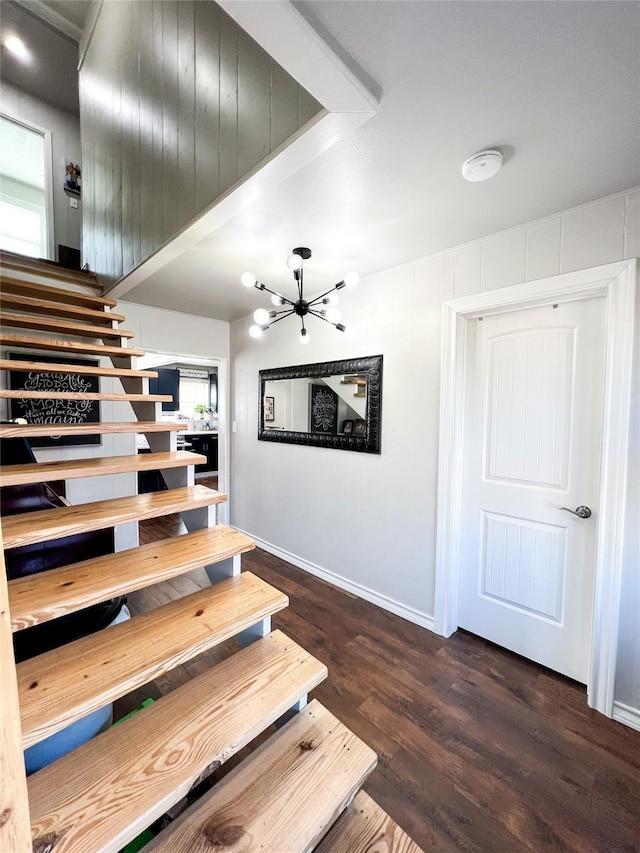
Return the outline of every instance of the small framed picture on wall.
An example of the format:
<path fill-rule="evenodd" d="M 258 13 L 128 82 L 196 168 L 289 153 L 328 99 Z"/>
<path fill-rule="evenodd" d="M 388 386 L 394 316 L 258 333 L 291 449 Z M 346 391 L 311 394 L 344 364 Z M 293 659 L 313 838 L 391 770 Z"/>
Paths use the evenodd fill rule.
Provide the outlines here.
<path fill-rule="evenodd" d="M 343 421 L 342 428 L 342 433 L 346 435 L 351 435 L 353 432 L 354 421 L 350 419 L 348 419 Z"/>
<path fill-rule="evenodd" d="M 274 403 L 274 396 L 265 396 L 264 410 L 264 414 L 265 422 L 272 422 L 275 420 Z"/>
<path fill-rule="evenodd" d="M 354 422 L 353 431 L 353 435 L 358 436 L 363 436 L 365 433 L 365 421 L 362 419 L 356 419 Z"/>

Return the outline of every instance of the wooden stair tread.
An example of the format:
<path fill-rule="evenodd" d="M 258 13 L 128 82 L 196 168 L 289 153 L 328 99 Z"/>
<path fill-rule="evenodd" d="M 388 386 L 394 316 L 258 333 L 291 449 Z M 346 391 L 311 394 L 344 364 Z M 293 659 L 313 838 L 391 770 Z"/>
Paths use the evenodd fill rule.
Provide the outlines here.
<path fill-rule="evenodd" d="M 47 331 L 82 337 L 87 337 L 99 339 L 129 339 L 135 336 L 134 331 L 71 322 L 66 320 L 51 319 L 8 313 L 0 310 L 0 324 L 9 327 Z"/>
<path fill-rule="evenodd" d="M 58 288 L 54 286 L 29 281 L 7 274 L 3 269 L 0 275 L 0 287 L 4 293 L 10 293 L 18 295 L 26 295 L 41 298 L 91 307 L 97 310 L 101 307 L 115 308 L 118 302 L 111 298 L 89 294 L 66 288 Z"/>
<path fill-rule="evenodd" d="M 122 322 L 126 319 L 124 315 L 66 303 L 45 299 L 45 298 L 2 293 L 0 297 L 0 304 L 5 308 L 33 313 L 65 317 L 69 319 L 88 320 L 99 323 L 109 324 L 113 321 Z"/>
<path fill-rule="evenodd" d="M 0 389 L 0 398 L 16 399 L 77 400 L 94 400 L 128 402 L 169 402 L 173 400 L 172 395 L 131 394 L 99 392 L 64 392 L 41 390 L 43 391 L 12 390 Z"/>
<path fill-rule="evenodd" d="M 96 274 L 91 271 L 70 269 L 50 260 L 34 258 L 2 250 L 0 254 L 0 268 L 9 269 L 24 273 L 62 280 L 101 290 L 102 286 L 98 283 Z"/>
<path fill-rule="evenodd" d="M 162 698 L 124 722 L 102 734 L 28 778 L 34 850 L 44 849 L 43 842 L 48 838 L 56 839 L 55 853 L 86 851 L 117 851 L 184 796 L 207 768 L 213 770 L 242 748 L 326 677 L 327 668 L 277 630 Z"/>
<path fill-rule="evenodd" d="M 131 549 L 94 558 L 48 571 L 15 579 L 8 583 L 11 623 L 14 632 L 151 585 L 252 550 L 255 546 L 253 540 L 239 531 L 224 525 L 217 525 L 180 536 L 153 542 Z"/>
<path fill-rule="evenodd" d="M 158 421 L 135 421 L 133 422 L 113 422 L 70 424 L 10 424 L 0 425 L 0 438 L 8 438 L 12 437 L 29 438 L 47 436 L 53 434 L 66 436 L 88 434 L 134 433 L 144 433 L 176 431 L 184 431 L 188 429 L 187 422 L 177 423 Z"/>
<path fill-rule="evenodd" d="M 422 849 L 396 824 L 382 808 L 363 791 L 359 791 L 353 803 L 315 849 L 315 853 L 375 853 L 423 853 Z"/>
<path fill-rule="evenodd" d="M 75 353 L 90 354 L 99 356 L 130 357 L 136 357 L 145 355 L 145 350 L 107 345 L 93 344 L 60 339 L 35 338 L 22 335 L 0 332 L 0 346 L 11 346 L 48 351 L 52 350 L 62 352 L 67 351 Z"/>
<path fill-rule="evenodd" d="M 227 495 L 198 484 L 191 486 L 159 492 L 115 498 L 94 502 L 23 513 L 4 517 L 2 527 L 5 550 L 87 531 L 101 529 L 136 520 L 141 520 L 213 505 L 227 501 Z"/>
<path fill-rule="evenodd" d="M 288 606 L 288 597 L 251 573 L 242 573 L 179 599 L 18 664 L 16 668 L 24 748 L 31 746 L 117 698 L 159 677 L 171 669 Z"/>
<path fill-rule="evenodd" d="M 310 851 L 344 809 L 377 763 L 376 754 L 318 702 L 314 700 L 282 729 L 254 752 L 188 811 L 163 831 L 146 849 L 151 853 L 206 853 L 222 848 L 228 853 L 250 850 L 279 851 Z"/>
<path fill-rule="evenodd" d="M 138 370 L 123 368 L 78 365 L 62 363 L 53 363 L 5 359 L 0 359 L 0 370 L 7 370 L 19 372 L 50 373 L 64 373 L 85 375 L 138 378 L 158 378 L 158 372 L 154 370 Z"/>
<path fill-rule="evenodd" d="M 174 451 L 79 459 L 68 459 L 46 463 L 10 465 L 0 466 L 0 487 L 20 485 L 30 483 L 41 483 L 53 480 L 72 479 L 132 472 L 159 470 L 205 463 L 207 456 L 187 451 Z"/>

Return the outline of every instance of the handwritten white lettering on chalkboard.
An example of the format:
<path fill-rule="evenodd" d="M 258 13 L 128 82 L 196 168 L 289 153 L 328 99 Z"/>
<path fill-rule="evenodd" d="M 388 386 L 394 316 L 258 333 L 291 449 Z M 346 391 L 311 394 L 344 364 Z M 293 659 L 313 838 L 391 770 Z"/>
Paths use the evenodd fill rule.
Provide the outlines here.
<path fill-rule="evenodd" d="M 85 393 L 91 389 L 91 382 L 76 375 L 63 373 L 45 374 L 29 373 L 24 384 L 24 390 L 53 391 L 78 392 Z"/>
<path fill-rule="evenodd" d="M 25 418 L 31 423 L 38 424 L 50 423 L 65 424 L 84 423 L 95 406 L 95 401 L 84 399 L 71 400 L 49 399 L 36 399 L 20 398 Z M 64 373 L 50 373 L 46 374 L 30 373 L 26 376 L 23 386 L 24 391 L 36 391 L 45 393 L 49 391 L 80 393 L 85 393 L 92 390 L 92 381 L 79 375 Z"/>
<path fill-rule="evenodd" d="M 317 390 L 314 395 L 313 400 L 313 413 L 312 411 L 313 422 L 312 429 L 319 430 L 325 431 L 331 428 L 335 421 L 337 409 L 337 405 L 331 391 Z"/>

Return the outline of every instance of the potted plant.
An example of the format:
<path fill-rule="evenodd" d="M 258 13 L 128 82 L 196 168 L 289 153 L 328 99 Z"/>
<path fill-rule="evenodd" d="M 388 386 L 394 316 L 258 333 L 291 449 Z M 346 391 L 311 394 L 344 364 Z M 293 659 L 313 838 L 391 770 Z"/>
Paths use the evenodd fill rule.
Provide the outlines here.
<path fill-rule="evenodd" d="M 207 416 L 211 413 L 211 408 L 203 404 L 198 404 L 194 406 L 194 412 L 198 417 L 198 429 L 205 430 L 207 427 Z"/>

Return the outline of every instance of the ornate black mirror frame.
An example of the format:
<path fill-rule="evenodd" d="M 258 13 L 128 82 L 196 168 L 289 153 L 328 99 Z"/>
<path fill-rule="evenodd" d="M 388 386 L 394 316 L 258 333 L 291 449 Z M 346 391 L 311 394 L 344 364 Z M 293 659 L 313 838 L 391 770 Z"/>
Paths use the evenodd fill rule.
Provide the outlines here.
<path fill-rule="evenodd" d="M 381 450 L 382 355 L 264 370 L 259 371 L 260 382 L 259 397 L 259 423 L 258 436 L 259 440 L 373 453 L 379 454 Z M 344 435 L 332 435 L 265 428 L 265 384 L 269 381 L 302 378 L 319 378 L 336 375 L 357 373 L 367 375 L 367 396 L 365 421 L 366 427 L 364 436 Z"/>

